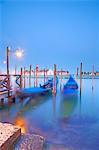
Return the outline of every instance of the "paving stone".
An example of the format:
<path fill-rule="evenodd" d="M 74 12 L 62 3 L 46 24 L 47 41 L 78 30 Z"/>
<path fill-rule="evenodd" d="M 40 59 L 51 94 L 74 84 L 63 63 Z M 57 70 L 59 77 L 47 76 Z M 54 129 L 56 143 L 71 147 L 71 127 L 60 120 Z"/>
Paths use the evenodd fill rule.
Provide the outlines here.
<path fill-rule="evenodd" d="M 45 140 L 42 136 L 34 134 L 23 134 L 15 147 L 15 149 L 13 150 L 42 150 L 44 145 Z"/>
<path fill-rule="evenodd" d="M 14 144 L 20 136 L 21 134 L 21 129 L 20 128 L 10 124 L 6 123 L 0 123 L 0 150 L 11 150 L 14 145 Z"/>

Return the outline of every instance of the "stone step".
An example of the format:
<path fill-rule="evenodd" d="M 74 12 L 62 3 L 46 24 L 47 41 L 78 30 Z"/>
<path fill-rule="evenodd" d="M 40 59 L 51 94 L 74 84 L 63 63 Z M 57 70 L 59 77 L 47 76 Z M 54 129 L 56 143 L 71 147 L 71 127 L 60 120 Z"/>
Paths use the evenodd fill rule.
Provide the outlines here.
<path fill-rule="evenodd" d="M 10 124 L 6 123 L 0 123 L 0 150 L 11 150 L 15 143 L 21 135 L 21 129 L 20 128 Z"/>

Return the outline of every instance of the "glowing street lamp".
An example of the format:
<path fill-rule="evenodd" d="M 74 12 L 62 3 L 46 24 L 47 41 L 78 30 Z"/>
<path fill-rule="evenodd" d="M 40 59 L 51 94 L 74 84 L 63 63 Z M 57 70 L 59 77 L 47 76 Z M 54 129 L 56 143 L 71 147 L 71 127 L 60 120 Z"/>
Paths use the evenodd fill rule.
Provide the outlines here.
<path fill-rule="evenodd" d="M 23 49 L 16 49 L 15 52 L 16 57 L 21 58 L 22 57 L 24 53 Z"/>

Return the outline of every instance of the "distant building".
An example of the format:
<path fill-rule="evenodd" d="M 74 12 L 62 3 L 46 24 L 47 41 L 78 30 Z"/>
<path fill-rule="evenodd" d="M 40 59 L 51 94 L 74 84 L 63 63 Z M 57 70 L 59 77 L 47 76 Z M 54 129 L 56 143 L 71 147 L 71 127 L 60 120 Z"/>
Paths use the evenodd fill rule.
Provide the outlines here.
<path fill-rule="evenodd" d="M 95 74 L 97 75 L 95 76 L 99 76 L 99 72 L 97 70 Z"/>
<path fill-rule="evenodd" d="M 67 76 L 69 75 L 69 71 L 61 70 L 62 71 L 57 71 L 57 75 L 62 76 L 60 75 Z"/>
<path fill-rule="evenodd" d="M 54 70 L 50 69 L 47 71 L 47 75 L 54 75 L 53 71 Z"/>

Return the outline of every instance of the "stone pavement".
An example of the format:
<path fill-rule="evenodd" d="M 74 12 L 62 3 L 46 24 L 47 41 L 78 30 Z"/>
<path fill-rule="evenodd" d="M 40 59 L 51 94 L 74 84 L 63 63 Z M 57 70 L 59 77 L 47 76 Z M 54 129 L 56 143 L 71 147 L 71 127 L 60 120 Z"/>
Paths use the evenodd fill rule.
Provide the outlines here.
<path fill-rule="evenodd" d="M 15 150 L 42 150 L 44 145 L 45 140 L 42 136 L 34 134 L 22 134 L 20 139 L 14 149 Z"/>

